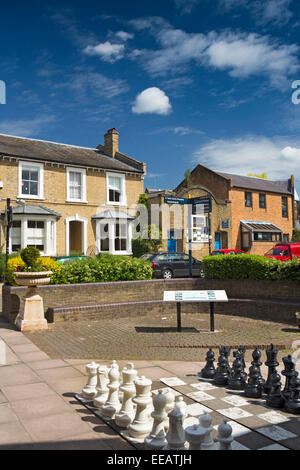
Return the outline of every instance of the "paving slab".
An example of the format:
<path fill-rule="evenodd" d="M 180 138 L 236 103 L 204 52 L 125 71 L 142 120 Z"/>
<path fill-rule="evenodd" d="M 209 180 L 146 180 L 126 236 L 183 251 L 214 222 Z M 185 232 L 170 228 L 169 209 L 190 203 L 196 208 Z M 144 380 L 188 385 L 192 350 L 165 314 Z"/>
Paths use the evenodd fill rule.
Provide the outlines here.
<path fill-rule="evenodd" d="M 38 383 L 22 384 L 7 386 L 2 387 L 2 391 L 6 399 L 12 402 L 19 400 L 24 400 L 29 399 L 33 400 L 37 397 L 45 397 L 49 395 L 56 395 L 57 393 L 47 384 L 43 382 Z"/>
<path fill-rule="evenodd" d="M 1 367 L 0 372 L 0 387 L 12 385 L 17 386 L 17 385 L 28 384 L 32 383 L 41 382 L 41 378 L 25 364 L 18 364 L 16 365 L 9 365 Z"/>
<path fill-rule="evenodd" d="M 11 403 L 11 408 L 18 416 L 22 420 L 39 418 L 44 419 L 45 416 L 54 415 L 58 413 L 65 413 L 70 411 L 70 406 L 63 400 L 57 395 L 52 394 L 41 397 L 37 396 L 33 398 L 29 398 L 21 400 L 13 401 Z"/>

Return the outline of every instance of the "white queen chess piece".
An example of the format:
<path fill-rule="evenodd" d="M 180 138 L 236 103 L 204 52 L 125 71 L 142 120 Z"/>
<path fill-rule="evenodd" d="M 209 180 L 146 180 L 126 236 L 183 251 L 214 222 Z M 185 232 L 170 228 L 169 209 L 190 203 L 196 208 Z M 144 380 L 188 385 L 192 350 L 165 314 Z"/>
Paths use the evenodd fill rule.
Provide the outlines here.
<path fill-rule="evenodd" d="M 134 381 L 137 375 L 137 370 L 134 369 L 133 363 L 128 363 L 126 367 L 123 368 L 122 372 L 123 382 L 119 389 L 123 392 L 122 406 L 119 413 L 117 413 L 115 417 L 115 421 L 118 426 L 122 428 L 127 428 L 128 426 L 133 420 L 135 413 L 134 404 L 133 406 L 132 398 L 135 396 L 136 392 Z"/>
<path fill-rule="evenodd" d="M 119 380 L 120 375 L 117 364 L 113 363 L 108 373 L 109 382 L 107 386 L 109 390 L 108 396 L 107 400 L 101 409 L 101 415 L 105 418 L 112 419 L 119 410 L 121 406 L 118 393 L 120 385 Z"/>
<path fill-rule="evenodd" d="M 82 390 L 82 397 L 88 400 L 93 400 L 97 393 L 96 387 L 97 383 L 97 369 L 100 365 L 93 362 L 86 365 L 86 371 L 88 375 L 88 381 L 84 388 Z"/>
<path fill-rule="evenodd" d="M 93 405 L 97 408 L 100 409 L 105 403 L 107 401 L 109 390 L 107 387 L 108 381 L 109 383 L 108 375 L 108 371 L 109 371 L 108 367 L 103 365 L 104 366 L 99 366 L 97 370 L 97 384 L 96 388 L 97 394 L 93 401 Z"/>
<path fill-rule="evenodd" d="M 150 450 L 158 450 L 162 449 L 166 445 L 167 445 L 165 429 L 164 428 L 164 422 L 167 416 L 166 409 L 167 400 L 166 396 L 161 389 L 160 389 L 153 399 L 154 411 L 150 414 L 153 418 L 153 425 L 151 433 L 145 438 L 145 449 Z"/>
<path fill-rule="evenodd" d="M 143 440 L 150 432 L 152 428 L 152 419 L 149 415 L 149 406 L 152 402 L 151 391 L 152 381 L 143 377 L 137 377 L 134 382 L 136 389 L 136 396 L 132 400 L 136 405 L 136 413 L 133 421 L 128 427 L 129 436 L 133 438 Z"/>

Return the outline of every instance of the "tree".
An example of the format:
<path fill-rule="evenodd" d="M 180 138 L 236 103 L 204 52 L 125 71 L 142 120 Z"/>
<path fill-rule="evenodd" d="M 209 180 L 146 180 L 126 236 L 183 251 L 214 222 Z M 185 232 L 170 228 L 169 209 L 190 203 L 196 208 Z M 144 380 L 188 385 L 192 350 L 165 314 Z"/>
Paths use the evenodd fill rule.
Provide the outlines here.
<path fill-rule="evenodd" d="M 142 195 L 141 193 L 138 200 L 138 204 L 140 204 L 146 206 L 147 206 L 148 197 L 144 192 Z"/>
<path fill-rule="evenodd" d="M 140 232 L 136 232 L 134 237 L 133 235 L 132 248 L 133 256 L 138 258 L 144 254 L 149 252 L 153 253 L 158 252 L 162 245 L 162 234 L 160 229 L 154 224 L 149 224 Z M 138 238 L 135 237 L 139 234 Z"/>
<path fill-rule="evenodd" d="M 268 179 L 267 174 L 264 172 L 261 174 L 248 173 L 247 176 L 255 177 L 264 179 Z"/>
<path fill-rule="evenodd" d="M 191 172 L 190 169 L 186 169 L 185 174 L 184 172 L 185 180 L 186 187 L 189 187 L 190 183 L 191 176 Z"/>
<path fill-rule="evenodd" d="M 293 230 L 292 241 L 295 242 L 300 242 L 300 230 L 296 229 Z"/>

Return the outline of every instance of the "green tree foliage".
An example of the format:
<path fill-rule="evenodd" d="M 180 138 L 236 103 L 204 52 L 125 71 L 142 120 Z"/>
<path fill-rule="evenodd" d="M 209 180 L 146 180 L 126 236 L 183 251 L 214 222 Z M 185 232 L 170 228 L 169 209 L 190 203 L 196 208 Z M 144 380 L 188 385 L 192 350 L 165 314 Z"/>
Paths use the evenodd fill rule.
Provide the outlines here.
<path fill-rule="evenodd" d="M 255 177 L 264 179 L 268 179 L 267 175 L 264 171 L 262 174 L 248 173 L 247 176 Z"/>
<path fill-rule="evenodd" d="M 144 193 L 140 195 L 138 200 L 138 204 L 140 204 L 146 206 L 147 206 L 148 196 Z"/>
<path fill-rule="evenodd" d="M 146 253 L 153 253 L 159 251 L 162 245 L 162 234 L 160 229 L 154 224 L 150 224 L 143 228 L 141 232 L 135 232 L 132 242 L 132 248 L 133 256 L 137 258 L 141 256 Z"/>
<path fill-rule="evenodd" d="M 293 230 L 292 241 L 295 242 L 300 242 L 300 230 L 296 229 Z"/>
<path fill-rule="evenodd" d="M 190 169 L 186 169 L 185 173 L 184 174 L 186 187 L 189 187 L 190 183 L 191 176 L 191 172 Z"/>

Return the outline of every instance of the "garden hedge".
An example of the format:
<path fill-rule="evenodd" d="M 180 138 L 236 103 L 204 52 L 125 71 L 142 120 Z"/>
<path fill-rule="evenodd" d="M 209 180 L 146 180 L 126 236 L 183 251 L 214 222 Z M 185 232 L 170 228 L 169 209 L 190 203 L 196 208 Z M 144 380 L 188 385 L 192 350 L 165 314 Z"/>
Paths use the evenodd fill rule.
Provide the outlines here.
<path fill-rule="evenodd" d="M 239 280 L 243 279 L 262 280 L 283 280 L 300 281 L 300 259 L 290 260 L 292 261 L 282 262 L 278 260 L 258 255 L 248 255 L 222 255 L 205 257 L 202 262 L 202 266 L 204 271 L 205 277 L 209 279 L 235 279 Z"/>

